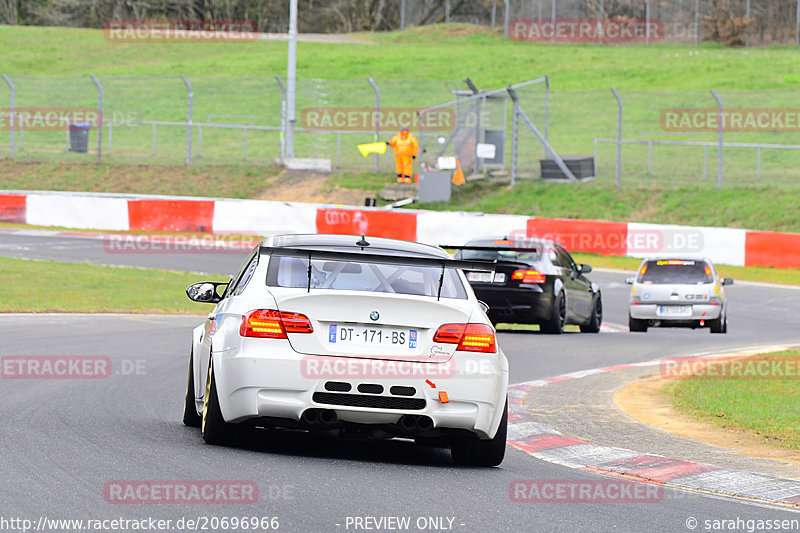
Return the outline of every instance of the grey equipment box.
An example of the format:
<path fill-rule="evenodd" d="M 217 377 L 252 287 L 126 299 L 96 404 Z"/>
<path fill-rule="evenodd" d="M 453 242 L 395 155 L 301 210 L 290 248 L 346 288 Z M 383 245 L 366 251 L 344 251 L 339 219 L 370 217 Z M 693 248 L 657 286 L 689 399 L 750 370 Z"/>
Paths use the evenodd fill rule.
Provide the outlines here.
<path fill-rule="evenodd" d="M 427 171 L 419 174 L 419 183 L 418 198 L 419 202 L 449 202 L 451 197 L 451 184 L 452 172 L 448 171 Z"/>

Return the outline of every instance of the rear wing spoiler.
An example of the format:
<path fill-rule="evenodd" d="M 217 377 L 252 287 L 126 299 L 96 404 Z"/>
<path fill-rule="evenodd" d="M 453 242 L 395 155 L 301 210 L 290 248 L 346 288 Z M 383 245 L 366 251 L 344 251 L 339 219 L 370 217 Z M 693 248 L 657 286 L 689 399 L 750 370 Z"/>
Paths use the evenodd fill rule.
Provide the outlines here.
<path fill-rule="evenodd" d="M 497 261 L 465 260 L 458 260 L 449 258 L 402 256 L 378 253 L 369 251 L 351 252 L 302 248 L 278 247 L 272 247 L 263 245 L 259 247 L 261 254 L 284 257 L 291 257 L 307 259 L 308 263 L 308 288 L 310 292 L 311 282 L 311 260 L 314 259 L 346 262 L 356 262 L 405 266 L 431 267 L 440 268 L 441 272 L 437 294 L 437 299 L 440 298 L 445 269 L 459 269 L 477 271 L 495 272 Z"/>

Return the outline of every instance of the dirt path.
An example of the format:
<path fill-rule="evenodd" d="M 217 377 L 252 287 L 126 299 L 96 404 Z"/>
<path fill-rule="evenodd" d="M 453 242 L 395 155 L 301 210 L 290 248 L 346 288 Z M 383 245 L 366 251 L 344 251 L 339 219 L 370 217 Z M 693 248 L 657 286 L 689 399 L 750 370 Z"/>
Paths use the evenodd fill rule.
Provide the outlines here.
<path fill-rule="evenodd" d="M 266 188 L 259 194 L 258 199 L 276 201 L 322 203 L 352 205 L 356 206 L 363 205 L 366 197 L 375 196 L 365 191 L 354 189 L 347 189 L 328 184 L 329 174 L 300 171 L 285 171 L 280 174 L 268 180 Z"/>
<path fill-rule="evenodd" d="M 614 403 L 625 413 L 646 424 L 672 434 L 728 449 L 736 453 L 757 457 L 788 462 L 800 467 L 800 452 L 782 448 L 769 444 L 766 438 L 743 429 L 719 427 L 695 420 L 675 409 L 660 389 L 667 383 L 658 376 L 651 376 L 631 383 L 615 391 L 612 398 Z"/>

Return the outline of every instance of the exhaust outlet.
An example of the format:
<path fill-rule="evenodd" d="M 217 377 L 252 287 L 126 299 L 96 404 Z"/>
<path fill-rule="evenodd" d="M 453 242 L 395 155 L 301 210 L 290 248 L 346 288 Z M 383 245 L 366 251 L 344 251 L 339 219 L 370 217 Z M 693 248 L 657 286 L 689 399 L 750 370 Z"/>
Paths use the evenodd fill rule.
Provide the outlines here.
<path fill-rule="evenodd" d="M 324 409 L 319 414 L 319 422 L 325 425 L 330 425 L 334 424 L 338 421 L 338 417 L 335 411 L 330 409 Z"/>
<path fill-rule="evenodd" d="M 301 418 L 301 422 L 302 422 L 308 425 L 313 425 L 319 423 L 320 419 L 320 414 L 319 410 L 311 408 L 313 409 L 308 409 L 302 413 Z"/>
<path fill-rule="evenodd" d="M 427 416 L 419 416 L 416 422 L 417 429 L 420 431 L 427 431 L 433 428 L 433 423 L 432 419 Z"/>
<path fill-rule="evenodd" d="M 399 423 L 402 429 L 409 432 L 414 432 L 417 428 L 417 417 L 414 415 L 405 415 L 400 419 Z"/>

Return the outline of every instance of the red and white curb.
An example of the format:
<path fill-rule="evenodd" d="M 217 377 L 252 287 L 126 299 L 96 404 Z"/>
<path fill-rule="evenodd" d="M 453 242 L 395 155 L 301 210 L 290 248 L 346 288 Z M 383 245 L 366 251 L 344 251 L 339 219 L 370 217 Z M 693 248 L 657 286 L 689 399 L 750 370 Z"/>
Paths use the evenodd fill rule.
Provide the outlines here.
<path fill-rule="evenodd" d="M 800 506 L 800 481 L 778 478 L 757 473 L 727 468 L 715 465 L 677 459 L 620 448 L 595 444 L 562 434 L 540 421 L 525 406 L 525 398 L 532 390 L 557 382 L 576 379 L 623 369 L 641 367 L 658 367 L 662 359 L 638 363 L 624 364 L 570 373 L 510 386 L 508 395 L 509 409 L 508 444 L 537 458 L 571 468 L 612 475 L 620 475 L 680 488 L 711 492 L 734 497 L 749 498 L 771 503 Z M 721 353 L 696 355 L 697 360 L 723 358 L 746 357 L 761 353 L 786 349 L 786 346 L 772 346 Z"/>

